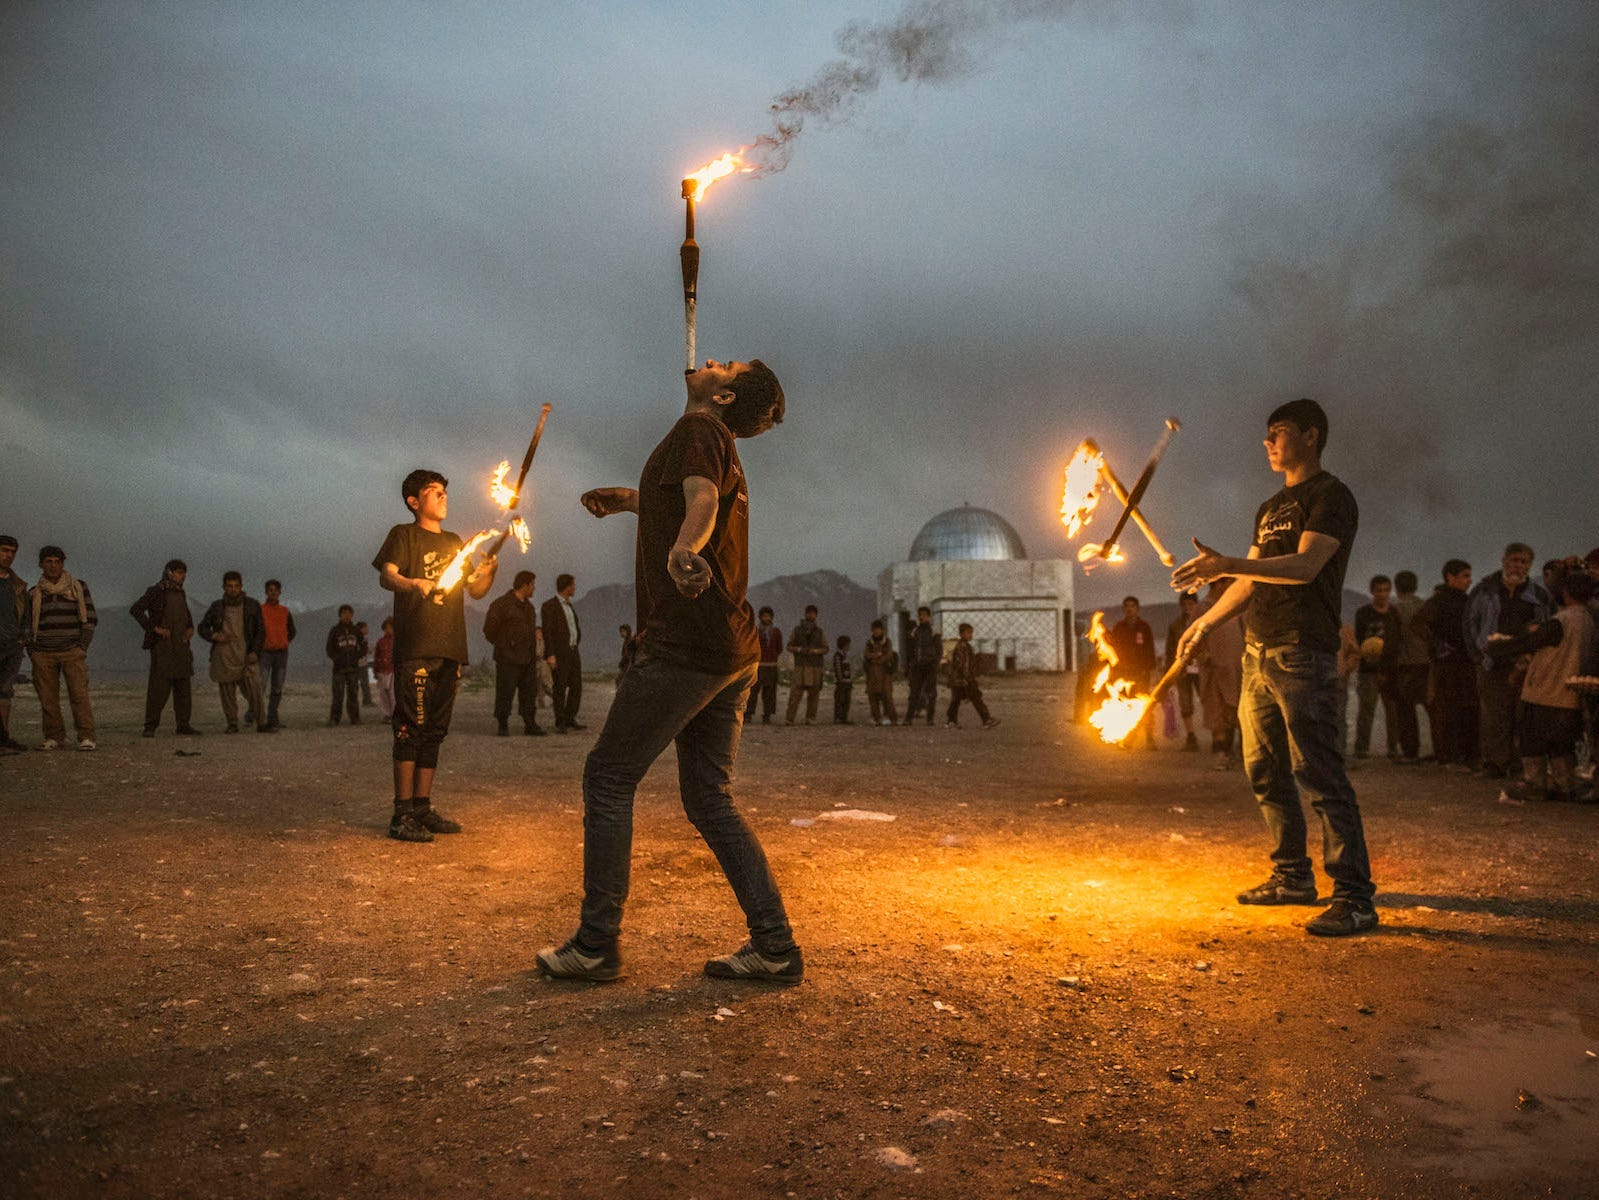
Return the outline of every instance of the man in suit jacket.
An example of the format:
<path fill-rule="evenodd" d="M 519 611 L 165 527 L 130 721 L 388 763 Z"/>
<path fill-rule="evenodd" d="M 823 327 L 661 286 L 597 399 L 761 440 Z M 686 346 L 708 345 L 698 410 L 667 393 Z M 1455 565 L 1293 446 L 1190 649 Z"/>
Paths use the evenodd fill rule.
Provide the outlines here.
<path fill-rule="evenodd" d="M 556 594 L 543 602 L 540 609 L 546 659 L 553 676 L 552 706 L 554 711 L 555 733 L 587 728 L 576 720 L 582 692 L 582 669 L 580 653 L 581 627 L 571 601 L 575 591 L 575 578 L 569 574 L 560 574 L 556 582 Z"/>

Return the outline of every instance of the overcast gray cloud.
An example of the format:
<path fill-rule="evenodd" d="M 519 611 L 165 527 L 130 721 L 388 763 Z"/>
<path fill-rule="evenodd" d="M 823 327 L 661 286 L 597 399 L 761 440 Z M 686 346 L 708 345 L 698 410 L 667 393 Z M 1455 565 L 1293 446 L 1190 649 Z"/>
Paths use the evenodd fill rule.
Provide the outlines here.
<path fill-rule="evenodd" d="M 521 451 L 540 402 L 556 405 L 535 475 L 535 569 L 578 572 L 583 586 L 629 576 L 630 530 L 584 516 L 575 496 L 592 483 L 627 481 L 680 407 L 677 178 L 763 130 L 772 110 L 846 61 L 876 69 L 873 85 L 814 119 L 785 173 L 719 184 L 701 208 L 701 349 L 713 355 L 758 353 L 777 367 L 792 398 L 788 422 L 748 447 L 757 577 L 830 565 L 869 582 L 932 513 L 967 499 L 1007 514 L 1036 555 L 1069 554 L 1055 521 L 1060 467 L 1080 437 L 1094 435 L 1131 475 L 1170 413 L 1186 419 L 1147 504 L 1169 541 L 1242 539 L 1255 503 L 1272 487 L 1255 440 L 1266 410 L 1285 395 L 1321 395 L 1334 415 L 1330 466 L 1355 482 L 1365 517 L 1352 571 L 1433 566 L 1456 553 L 1483 563 L 1512 535 L 1551 553 L 1594 545 L 1592 382 L 1599 365 L 1597 9 L 1588 4 L 1139 5 L 873 2 L 773 10 L 738 4 L 428 5 L 9 5 L 2 16 L 0 429 L 6 526 L 30 548 L 58 539 L 102 595 L 130 595 L 173 553 L 206 575 L 236 564 L 255 580 L 274 572 L 316 604 L 374 590 L 366 562 L 400 509 L 397 479 L 423 461 L 451 475 L 456 528 L 488 519 L 480 494 L 492 463 Z M 1137 546 L 1127 570 L 1095 575 L 1089 595 L 1160 585 Z M 940 19 L 954 37 L 905 45 L 890 34 Z"/>

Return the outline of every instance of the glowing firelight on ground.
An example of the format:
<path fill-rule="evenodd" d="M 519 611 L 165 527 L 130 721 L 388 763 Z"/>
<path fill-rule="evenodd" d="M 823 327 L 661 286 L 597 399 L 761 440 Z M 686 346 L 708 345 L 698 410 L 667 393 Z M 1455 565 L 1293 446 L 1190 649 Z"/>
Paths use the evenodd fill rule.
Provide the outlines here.
<path fill-rule="evenodd" d="M 744 174 L 752 172 L 756 169 L 753 165 L 747 165 L 741 155 L 729 152 L 684 177 L 684 185 L 693 184 L 692 188 L 684 197 L 697 203 L 711 184 L 735 173 Z"/>
<path fill-rule="evenodd" d="M 1065 469 L 1065 480 L 1061 511 L 1061 520 L 1066 529 L 1068 538 L 1074 538 L 1090 520 L 1103 491 L 1101 472 L 1105 465 L 1104 457 L 1091 441 L 1084 441 L 1079 446 Z M 1094 552 L 1099 553 L 1096 545 Z"/>
<path fill-rule="evenodd" d="M 1149 707 L 1150 696 L 1132 694 L 1132 682 L 1124 680 L 1111 680 L 1112 671 L 1118 661 L 1118 657 L 1109 642 L 1103 623 L 1103 612 L 1095 612 L 1091 620 L 1088 636 L 1103 664 L 1095 678 L 1093 690 L 1095 696 L 1104 693 L 1107 698 L 1089 717 L 1089 724 L 1099 731 L 1102 741 L 1108 744 L 1119 744 L 1138 727 Z"/>

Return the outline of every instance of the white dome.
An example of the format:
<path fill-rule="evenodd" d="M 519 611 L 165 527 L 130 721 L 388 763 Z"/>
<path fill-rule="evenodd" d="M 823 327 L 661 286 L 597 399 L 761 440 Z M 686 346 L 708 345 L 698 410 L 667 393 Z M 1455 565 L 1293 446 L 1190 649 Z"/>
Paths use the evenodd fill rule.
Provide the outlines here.
<path fill-rule="evenodd" d="M 1025 559 L 1027 554 L 1019 536 L 1010 524 L 997 514 L 985 509 L 967 505 L 940 513 L 925 524 L 914 539 L 909 556 L 911 561 L 966 560 L 999 561 Z"/>

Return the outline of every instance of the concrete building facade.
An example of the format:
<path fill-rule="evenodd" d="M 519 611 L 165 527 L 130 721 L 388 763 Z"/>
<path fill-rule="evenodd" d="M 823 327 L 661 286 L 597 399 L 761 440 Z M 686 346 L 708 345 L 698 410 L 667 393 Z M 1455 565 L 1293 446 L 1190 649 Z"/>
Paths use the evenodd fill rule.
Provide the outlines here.
<path fill-rule="evenodd" d="M 920 605 L 930 607 L 933 624 L 951 644 L 961 622 L 973 625 L 975 646 L 986 670 L 1073 670 L 1073 565 L 1068 559 L 1030 560 L 1019 536 L 1006 520 L 988 510 L 967 505 L 938 514 L 921 529 L 912 545 L 908 559 L 885 568 L 878 578 L 878 607 L 905 657 L 909 633 Z"/>

